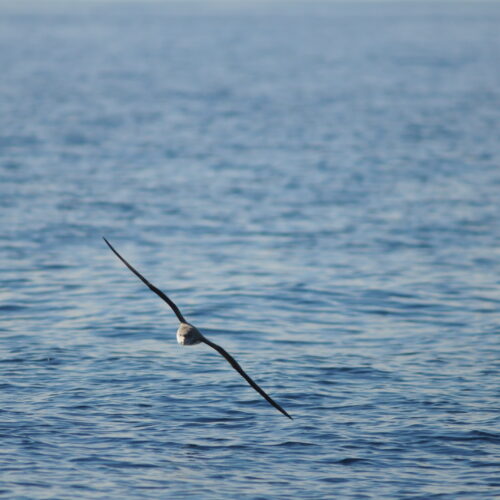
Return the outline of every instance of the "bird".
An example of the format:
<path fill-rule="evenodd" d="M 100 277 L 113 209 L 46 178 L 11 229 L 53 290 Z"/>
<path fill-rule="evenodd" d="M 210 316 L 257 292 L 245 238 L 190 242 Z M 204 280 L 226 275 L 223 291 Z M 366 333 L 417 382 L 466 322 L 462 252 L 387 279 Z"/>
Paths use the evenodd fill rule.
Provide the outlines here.
<path fill-rule="evenodd" d="M 176 335 L 179 344 L 189 346 L 203 343 L 214 349 L 226 359 L 229 363 L 246 381 L 252 388 L 256 391 L 271 405 L 287 417 L 292 420 L 292 416 L 288 413 L 275 401 L 245 372 L 240 365 L 225 349 L 209 340 L 201 333 L 199 329 L 187 321 L 175 303 L 163 292 L 152 284 L 120 255 L 107 239 L 104 236 L 103 239 L 110 249 L 127 268 L 134 274 L 152 291 L 168 304 L 176 316 L 180 323 Z"/>

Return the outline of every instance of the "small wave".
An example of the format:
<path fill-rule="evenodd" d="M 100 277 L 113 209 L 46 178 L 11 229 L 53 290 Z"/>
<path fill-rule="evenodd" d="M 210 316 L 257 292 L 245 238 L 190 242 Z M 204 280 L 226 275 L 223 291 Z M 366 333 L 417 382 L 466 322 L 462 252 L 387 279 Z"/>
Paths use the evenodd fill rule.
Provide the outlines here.
<path fill-rule="evenodd" d="M 159 466 L 155 464 L 149 463 L 135 462 L 120 460 L 115 460 L 107 458 L 103 458 L 97 455 L 89 455 L 91 456 L 79 457 L 70 459 L 69 461 L 75 463 L 94 463 L 97 465 L 113 468 L 158 468 Z"/>
<path fill-rule="evenodd" d="M 362 458 L 352 457 L 348 457 L 334 462 L 343 465 L 349 465 L 362 462 L 368 462 L 368 460 Z"/>
<path fill-rule="evenodd" d="M 282 447 L 298 448 L 307 447 L 316 447 L 321 446 L 318 444 L 309 442 L 297 441 L 284 441 L 286 442 L 278 443 L 271 446 Z"/>
<path fill-rule="evenodd" d="M 497 433 L 475 430 L 467 432 L 458 434 L 446 434 L 438 436 L 438 439 L 449 441 L 481 441 L 493 443 L 500 444 L 500 433 Z"/>
<path fill-rule="evenodd" d="M 371 378 L 375 377 L 378 378 L 388 378 L 392 376 L 391 372 L 369 367 L 356 367 L 342 366 L 340 367 L 322 367 L 318 370 L 321 372 L 329 375 L 333 375 L 340 374 L 340 375 L 347 374 L 351 376 L 361 376 Z"/>
<path fill-rule="evenodd" d="M 4 305 L 0 305 L 0 312 L 15 312 L 24 310 L 28 309 L 28 306 L 23 305 L 19 304 L 6 304 Z"/>

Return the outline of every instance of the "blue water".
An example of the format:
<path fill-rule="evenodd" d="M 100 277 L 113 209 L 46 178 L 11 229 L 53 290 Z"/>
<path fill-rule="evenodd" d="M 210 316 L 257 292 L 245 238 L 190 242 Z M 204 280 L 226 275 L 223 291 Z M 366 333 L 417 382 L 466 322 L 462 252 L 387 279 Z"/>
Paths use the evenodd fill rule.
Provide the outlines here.
<path fill-rule="evenodd" d="M 0 5 L 0 443 L 0 497 L 11 499 L 389 499 L 491 499 L 500 494 L 499 339 L 500 317 L 500 3 L 258 4 L 238 7 L 225 4 L 25 3 L 5 2 Z M 188 319 L 229 352 L 295 418 L 291 422 L 267 403 L 209 346 L 183 347 L 175 343 L 176 317 L 113 256 L 100 237 L 105 235 L 137 268 L 174 299 Z"/>

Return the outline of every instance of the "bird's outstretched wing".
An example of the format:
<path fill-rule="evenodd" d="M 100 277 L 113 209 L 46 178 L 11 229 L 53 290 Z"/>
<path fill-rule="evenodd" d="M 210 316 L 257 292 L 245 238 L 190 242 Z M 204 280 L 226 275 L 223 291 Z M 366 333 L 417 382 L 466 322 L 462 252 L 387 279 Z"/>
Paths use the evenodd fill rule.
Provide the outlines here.
<path fill-rule="evenodd" d="M 176 315 L 180 322 L 186 323 L 186 321 L 179 309 L 173 301 L 165 294 L 160 290 L 153 285 L 133 267 L 117 252 L 107 239 L 103 237 L 104 240 L 109 247 L 112 251 L 128 268 L 131 271 L 147 286 L 156 294 L 168 304 Z"/>
<path fill-rule="evenodd" d="M 283 414 L 292 420 L 292 418 L 285 410 L 268 395 L 266 394 L 264 390 L 253 381 L 245 372 L 241 367 L 237 361 L 224 349 L 218 345 L 210 341 L 206 338 L 202 336 L 202 342 L 203 342 L 217 351 L 221 354 L 242 377 L 247 381 L 249 385 L 259 393 L 262 397 Z"/>

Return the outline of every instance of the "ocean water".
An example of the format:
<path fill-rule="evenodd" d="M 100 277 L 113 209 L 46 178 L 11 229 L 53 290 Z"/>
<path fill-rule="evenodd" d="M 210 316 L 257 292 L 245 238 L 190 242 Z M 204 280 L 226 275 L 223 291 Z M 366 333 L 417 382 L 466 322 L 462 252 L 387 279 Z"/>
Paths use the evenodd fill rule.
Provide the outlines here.
<path fill-rule="evenodd" d="M 0 497 L 8 499 L 491 499 L 500 497 L 499 353 L 500 307 L 500 3 L 259 3 L 252 5 L 73 2 L 43 3 L 3 2 L 0 13 Z M 177 320 L 171 311 L 114 257 L 100 237 L 106 236 L 126 258 L 177 303 L 186 317 L 226 350 L 295 418 L 291 422 L 268 404 L 209 346 L 182 347 L 176 343 Z"/>

